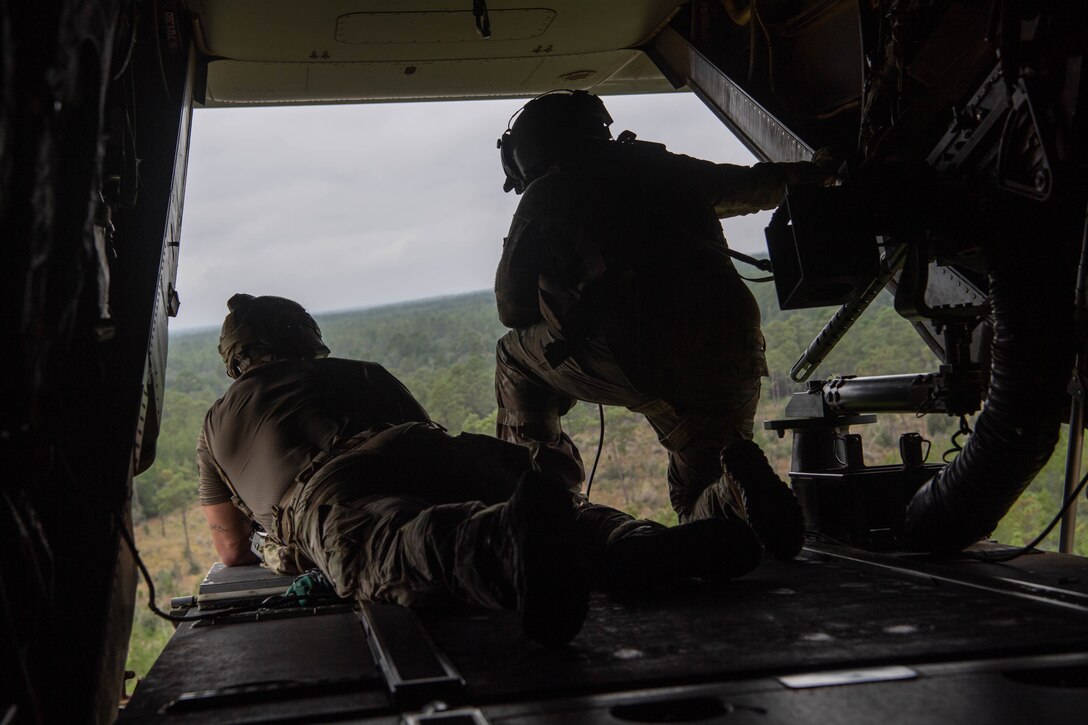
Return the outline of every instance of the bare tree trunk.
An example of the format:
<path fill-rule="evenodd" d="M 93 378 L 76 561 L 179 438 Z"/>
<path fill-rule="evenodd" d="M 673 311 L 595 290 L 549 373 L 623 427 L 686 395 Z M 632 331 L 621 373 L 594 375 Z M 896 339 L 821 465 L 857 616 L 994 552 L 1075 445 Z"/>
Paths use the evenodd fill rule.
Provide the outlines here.
<path fill-rule="evenodd" d="M 192 562 L 193 558 L 187 524 L 187 508 L 183 506 L 181 509 L 181 514 L 184 539 L 184 555 L 189 562 Z"/>
<path fill-rule="evenodd" d="M 617 487 L 619 490 L 623 500 L 625 508 L 629 508 L 632 502 L 632 498 L 631 493 L 624 470 L 625 460 L 621 458 L 620 453 L 615 442 L 610 442 L 609 446 L 611 454 L 610 458 L 618 464 L 615 468 L 618 473 Z"/>

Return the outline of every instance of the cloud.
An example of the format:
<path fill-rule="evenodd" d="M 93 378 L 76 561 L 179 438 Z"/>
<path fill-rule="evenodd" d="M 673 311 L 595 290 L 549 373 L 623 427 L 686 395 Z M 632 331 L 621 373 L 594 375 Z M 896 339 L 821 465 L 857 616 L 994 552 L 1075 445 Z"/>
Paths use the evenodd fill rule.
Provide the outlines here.
<path fill-rule="evenodd" d="M 489 288 L 517 197 L 500 191 L 503 179 L 495 142 L 522 101 L 504 100 L 284 108 L 206 109 L 194 113 L 178 282 L 182 305 L 175 329 L 217 325 L 225 313 L 225 300 L 236 291 L 289 296 L 315 311 L 348 309 Z M 661 96 L 611 97 L 605 100 L 615 121 L 614 133 L 631 128 L 643 139 L 667 143 L 670 150 L 719 162 L 749 164 L 753 158 L 692 94 L 678 93 Z M 761 250 L 765 215 L 730 220 L 725 226 L 732 245 L 743 251 Z"/>

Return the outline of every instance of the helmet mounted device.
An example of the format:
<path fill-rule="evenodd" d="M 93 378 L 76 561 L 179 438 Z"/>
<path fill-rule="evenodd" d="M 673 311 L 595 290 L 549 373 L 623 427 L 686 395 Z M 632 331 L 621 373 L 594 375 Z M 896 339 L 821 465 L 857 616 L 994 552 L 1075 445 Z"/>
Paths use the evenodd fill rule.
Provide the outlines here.
<path fill-rule="evenodd" d="M 547 92 L 530 100 L 510 117 L 507 128 L 497 142 L 506 179 L 503 186 L 504 192 L 514 191 L 520 195 L 530 182 L 559 157 L 571 143 L 585 139 L 611 140 L 610 127 L 612 119 L 600 98 L 586 91 L 561 89 Z"/>

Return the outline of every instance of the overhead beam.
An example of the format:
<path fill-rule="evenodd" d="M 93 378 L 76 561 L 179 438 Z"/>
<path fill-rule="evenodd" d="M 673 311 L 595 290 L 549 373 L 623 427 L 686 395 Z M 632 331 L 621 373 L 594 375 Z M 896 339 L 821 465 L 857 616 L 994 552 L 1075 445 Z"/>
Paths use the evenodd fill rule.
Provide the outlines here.
<path fill-rule="evenodd" d="M 810 159 L 814 150 L 762 106 L 672 27 L 665 27 L 644 49 L 666 78 L 677 87 L 687 85 L 757 158 L 764 161 L 790 162 Z"/>

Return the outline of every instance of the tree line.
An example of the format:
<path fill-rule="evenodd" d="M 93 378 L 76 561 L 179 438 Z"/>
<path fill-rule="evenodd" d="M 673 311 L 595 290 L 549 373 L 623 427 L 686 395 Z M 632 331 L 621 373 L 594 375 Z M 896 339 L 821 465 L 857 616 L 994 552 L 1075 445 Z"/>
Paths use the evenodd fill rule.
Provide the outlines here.
<path fill-rule="evenodd" d="M 493 294 L 487 291 L 317 317 L 333 356 L 377 361 L 404 382 L 435 420 L 454 432 L 495 433 L 494 354 L 496 342 L 506 331 L 497 318 Z M 216 349 L 218 330 L 171 333 L 162 427 L 154 466 L 135 480 L 134 516 L 136 520 L 182 512 L 196 499 L 195 440 L 207 409 L 230 384 Z M 665 487 L 665 456 L 642 417 L 622 409 L 605 409 L 605 435 L 601 442 L 598 407 L 581 402 L 564 420 L 565 427 L 578 444 L 589 468 L 600 444 L 602 458 L 594 479 L 593 497 L 641 516 L 672 523 Z M 757 421 L 757 439 L 782 475 L 788 473 L 791 443 L 762 430 L 761 421 L 783 417 L 786 401 L 800 387 L 788 377 L 791 367 L 831 315 L 833 308 L 786 311 L 778 309 L 773 285 L 751 285 L 762 310 L 770 375 L 765 384 Z M 873 375 L 935 371 L 939 363 L 908 323 L 895 313 L 888 294 L 883 292 L 812 377 L 851 374 Z M 910 415 L 881 415 L 876 424 L 857 428 L 865 440 L 867 465 L 898 463 L 898 436 L 914 430 L 930 441 L 930 463 L 940 459 L 958 428 L 958 421 L 937 413 L 920 418 Z M 996 533 L 1003 540 L 1016 543 L 1029 539 L 1052 516 L 1060 496 L 1062 448 Z M 1079 535 L 1079 547 L 1088 553 L 1088 530 Z M 1084 515 L 1079 528 L 1088 528 Z"/>

